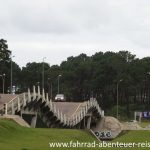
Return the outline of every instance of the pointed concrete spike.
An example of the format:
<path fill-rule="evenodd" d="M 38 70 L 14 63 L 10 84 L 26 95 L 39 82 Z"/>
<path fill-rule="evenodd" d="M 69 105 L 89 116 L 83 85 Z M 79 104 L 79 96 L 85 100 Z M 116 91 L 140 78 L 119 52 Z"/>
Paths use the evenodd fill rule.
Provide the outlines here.
<path fill-rule="evenodd" d="M 31 95 L 29 87 L 28 89 L 28 102 L 32 101 L 31 100 Z"/>
<path fill-rule="evenodd" d="M 30 88 L 28 88 L 28 95 L 30 92 Z"/>
<path fill-rule="evenodd" d="M 51 102 L 52 102 L 51 98 L 50 101 Z"/>
<path fill-rule="evenodd" d="M 52 101 L 50 99 L 49 107 L 52 112 L 53 110 Z"/>
<path fill-rule="evenodd" d="M 76 114 L 76 125 L 78 122 L 78 116 Z"/>
<path fill-rule="evenodd" d="M 12 115 L 16 114 L 15 113 L 14 102 L 14 101 L 11 102 Z"/>
<path fill-rule="evenodd" d="M 80 122 L 81 118 L 81 116 L 82 115 L 78 114 L 78 122 Z"/>
<path fill-rule="evenodd" d="M 49 102 L 49 96 L 47 92 L 46 95 L 46 101 Z"/>
<path fill-rule="evenodd" d="M 40 86 L 38 86 L 38 93 L 40 96 Z"/>
<path fill-rule="evenodd" d="M 38 99 L 42 98 L 41 97 L 40 90 L 40 86 L 38 86 Z"/>
<path fill-rule="evenodd" d="M 68 118 L 68 127 L 69 125 L 73 126 L 73 118 Z"/>
<path fill-rule="evenodd" d="M 85 109 L 86 114 L 88 110 L 87 105 L 86 104 Z"/>
<path fill-rule="evenodd" d="M 105 115 L 104 110 L 101 111 L 101 116 L 104 117 Z"/>
<path fill-rule="evenodd" d="M 57 115 L 57 116 L 60 121 L 60 113 L 58 108 Z"/>
<path fill-rule="evenodd" d="M 62 123 L 64 123 L 64 114 L 62 112 Z"/>
<path fill-rule="evenodd" d="M 5 108 L 5 114 L 6 116 L 8 112 L 7 111 L 7 104 L 6 102 L 4 106 Z"/>
<path fill-rule="evenodd" d="M 63 118 L 64 116 L 64 123 L 66 126 L 66 115 L 64 114 Z"/>
<path fill-rule="evenodd" d="M 26 105 L 26 100 L 25 93 L 23 93 L 23 107 L 27 106 Z"/>
<path fill-rule="evenodd" d="M 49 106 L 50 102 L 48 96 L 48 94 L 46 94 L 46 102 L 45 106 Z"/>
<path fill-rule="evenodd" d="M 35 86 L 33 86 L 33 100 L 37 99 L 36 98 L 36 93 Z"/>
<path fill-rule="evenodd" d="M 68 117 L 66 117 L 66 124 L 68 127 Z"/>
<path fill-rule="evenodd" d="M 90 108 L 90 101 L 88 99 L 88 105 Z"/>
<path fill-rule="evenodd" d="M 86 108 L 84 108 L 83 111 L 83 117 L 85 117 L 86 113 Z"/>
<path fill-rule="evenodd" d="M 45 100 L 45 92 L 43 88 L 42 97 L 42 102 L 46 101 Z"/>
<path fill-rule="evenodd" d="M 20 111 L 20 99 L 18 95 L 17 103 L 18 107 L 18 111 Z"/>
<path fill-rule="evenodd" d="M 81 108 L 80 117 L 82 121 L 83 115 L 83 110 Z"/>
<path fill-rule="evenodd" d="M 72 120 L 69 118 L 67 118 L 67 124 L 68 126 L 72 126 L 73 124 Z"/>
<path fill-rule="evenodd" d="M 83 118 L 83 113 L 81 111 L 80 117 L 82 121 Z"/>
<path fill-rule="evenodd" d="M 74 127 L 75 124 L 75 116 L 73 116 L 72 123 Z"/>
<path fill-rule="evenodd" d="M 63 122 L 63 115 L 61 111 L 61 122 Z"/>
<path fill-rule="evenodd" d="M 35 86 L 33 86 L 33 93 L 36 93 L 35 88 Z"/>
<path fill-rule="evenodd" d="M 93 106 L 93 102 L 91 98 L 90 103 L 90 105 Z"/>
<path fill-rule="evenodd" d="M 101 115 L 101 111 L 100 106 L 98 110 L 99 114 L 100 115 Z"/>
<path fill-rule="evenodd" d="M 56 107 L 57 106 L 53 105 L 53 111 L 55 115 L 56 113 Z"/>
<path fill-rule="evenodd" d="M 94 105 L 96 108 L 96 101 L 94 99 L 93 103 L 94 101 Z"/>

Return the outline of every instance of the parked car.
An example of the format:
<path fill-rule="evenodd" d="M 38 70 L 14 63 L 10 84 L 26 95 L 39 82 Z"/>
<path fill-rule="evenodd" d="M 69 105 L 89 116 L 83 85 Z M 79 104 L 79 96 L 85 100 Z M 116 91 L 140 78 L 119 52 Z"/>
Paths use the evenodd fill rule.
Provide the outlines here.
<path fill-rule="evenodd" d="M 57 94 L 55 97 L 55 101 L 65 101 L 65 97 L 64 94 Z"/>

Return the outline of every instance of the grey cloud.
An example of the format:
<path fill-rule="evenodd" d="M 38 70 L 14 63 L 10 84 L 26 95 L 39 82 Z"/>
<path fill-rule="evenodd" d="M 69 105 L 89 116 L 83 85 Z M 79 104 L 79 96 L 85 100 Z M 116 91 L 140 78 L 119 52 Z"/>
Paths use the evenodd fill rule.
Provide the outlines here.
<path fill-rule="evenodd" d="M 64 58 L 69 55 L 76 55 L 80 53 L 85 52 L 88 54 L 92 54 L 99 50 L 114 50 L 127 49 L 132 51 L 137 54 L 141 57 L 141 51 L 144 52 L 142 56 L 150 55 L 150 53 L 148 50 L 150 47 L 149 41 L 150 35 L 150 23 L 149 19 L 150 9 L 150 1 L 148 0 L 140 1 L 142 0 L 106 0 L 44 0 L 4 0 L 0 6 L 0 33 L 1 37 L 7 39 L 11 49 L 14 49 L 14 53 L 18 55 L 17 61 L 22 64 L 21 60 L 22 56 L 20 51 L 30 51 L 31 54 L 37 52 L 38 52 L 39 56 L 28 56 L 27 52 L 26 61 L 28 57 L 31 60 L 37 59 L 36 60 L 40 59 L 41 55 L 49 55 L 49 59 L 55 61 L 57 56 L 56 52 L 59 53 L 61 52 L 61 57 L 58 58 L 59 62 Z M 39 53 L 39 49 L 44 51 Z M 49 50 L 51 50 L 51 55 L 49 54 Z M 55 60 L 51 59 L 55 56 Z"/>
<path fill-rule="evenodd" d="M 57 0 L 55 1 L 45 1 L 47 0 L 41 1 L 41 0 L 37 3 L 33 3 L 34 0 L 32 0 L 32 3 L 29 3 L 29 1 L 21 1 L 17 6 L 15 2 L 10 3 L 12 4 L 11 8 L 9 11 L 11 15 L 11 19 L 15 26 L 19 26 L 17 27 L 21 30 L 25 30 L 27 32 L 37 32 L 60 33 L 65 32 L 63 33 L 76 32 L 80 32 L 83 30 L 97 28 L 103 24 L 108 24 L 111 17 L 109 13 L 110 10 L 104 2 L 105 1 L 88 1 L 84 0 L 80 1 L 79 0 L 75 1 L 71 0 L 70 1 L 66 0 L 63 0 L 60 5 L 59 2 L 61 2 Z M 13 13 L 10 12 L 12 11 Z"/>

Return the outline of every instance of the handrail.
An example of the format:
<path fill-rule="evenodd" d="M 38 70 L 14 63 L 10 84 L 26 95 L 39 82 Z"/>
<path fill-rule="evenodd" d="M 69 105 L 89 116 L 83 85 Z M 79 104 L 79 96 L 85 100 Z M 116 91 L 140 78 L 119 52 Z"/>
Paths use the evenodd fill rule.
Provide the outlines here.
<path fill-rule="evenodd" d="M 17 98 L 18 98 L 18 94 L 16 97 L 14 97 L 11 101 L 7 102 L 7 104 L 11 103 L 13 101 Z"/>
<path fill-rule="evenodd" d="M 98 103 L 96 99 L 91 99 L 87 101 L 80 104 L 79 105 L 74 112 L 70 117 L 65 114 L 63 114 L 61 110 L 57 108 L 55 103 L 48 99 L 48 95 L 47 94 L 45 99 L 45 96 L 44 89 L 42 94 L 40 94 L 39 89 L 38 87 L 38 93 L 36 93 L 35 89 L 33 93 L 30 93 L 30 91 L 28 88 L 28 92 L 20 94 L 15 97 L 10 101 L 7 103 L 7 108 L 9 107 L 10 109 L 10 104 L 8 107 L 8 103 L 9 104 L 13 102 L 15 103 L 15 106 L 14 105 L 13 103 L 11 106 L 11 110 L 13 106 L 14 107 L 15 107 L 14 110 L 18 109 L 19 112 L 20 108 L 20 102 L 21 104 L 23 101 L 23 105 L 21 107 L 25 107 L 27 101 L 28 103 L 32 100 L 33 101 L 37 100 L 42 99 L 42 103 L 46 102 L 45 103 L 45 106 L 48 106 L 50 110 L 49 111 L 53 112 L 53 114 L 57 117 L 57 121 L 58 120 L 65 125 L 70 126 L 75 126 L 86 116 L 89 111 L 89 110 L 93 108 L 97 110 L 98 114 L 101 115 L 103 114 L 103 112 Z M 0 109 L 0 110 L 4 108 L 4 106 L 3 105 Z M 16 103 L 14 102 L 17 102 L 17 108 L 16 105 Z"/>

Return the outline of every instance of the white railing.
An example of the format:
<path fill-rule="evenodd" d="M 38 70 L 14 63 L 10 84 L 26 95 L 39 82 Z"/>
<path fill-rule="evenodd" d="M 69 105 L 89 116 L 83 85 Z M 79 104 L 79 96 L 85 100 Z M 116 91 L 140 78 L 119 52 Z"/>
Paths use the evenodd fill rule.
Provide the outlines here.
<path fill-rule="evenodd" d="M 71 127 L 76 125 L 86 116 L 90 109 L 94 108 L 95 109 L 96 109 L 99 116 L 103 116 L 104 115 L 104 111 L 100 108 L 98 103 L 95 98 L 94 100 L 93 98 L 88 101 L 82 103 L 85 105 L 81 105 L 80 110 L 74 113 L 73 116 L 69 117 L 62 113 L 62 111 L 57 108 L 55 104 L 55 103 L 52 102 L 52 100 L 49 100 L 48 95 L 49 94 L 46 94 L 46 99 L 45 96 L 44 88 L 41 96 L 40 91 L 40 87 L 38 87 L 38 91 L 36 94 L 35 86 L 33 86 L 33 93 L 30 92 L 30 89 L 28 89 L 28 93 L 24 93 L 17 96 L 13 99 L 7 103 L 6 103 L 4 107 L 1 107 L 0 111 L 2 109 L 6 110 L 5 111 L 5 115 L 10 114 L 15 114 L 15 111 L 20 111 L 22 107 L 23 108 L 29 103 L 36 100 L 37 101 L 41 99 L 42 99 L 42 103 L 45 103 L 45 106 L 49 107 L 49 111 L 53 112 L 53 113 L 57 118 L 58 121 L 59 119 L 61 123 L 67 126 L 69 126 Z"/>

